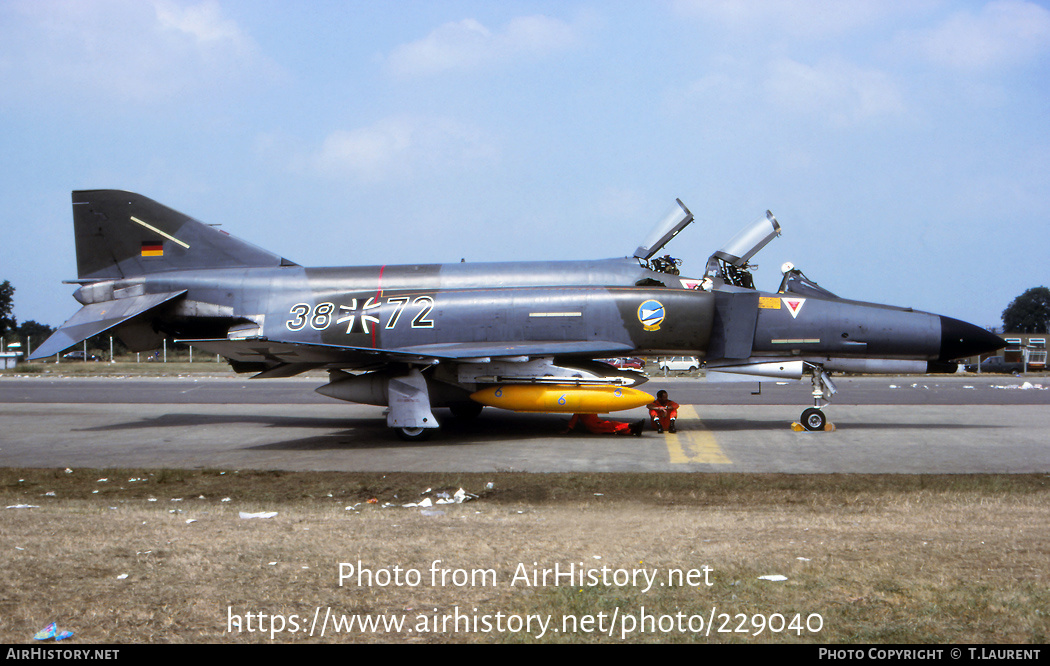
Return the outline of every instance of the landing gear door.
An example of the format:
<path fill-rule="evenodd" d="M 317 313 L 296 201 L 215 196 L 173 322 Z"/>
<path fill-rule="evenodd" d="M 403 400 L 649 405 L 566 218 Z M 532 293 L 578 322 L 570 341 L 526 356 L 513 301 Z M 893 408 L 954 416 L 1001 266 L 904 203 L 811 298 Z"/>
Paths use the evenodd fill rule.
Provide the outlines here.
<path fill-rule="evenodd" d="M 644 243 L 638 247 L 633 256 L 643 261 L 648 261 L 659 251 L 676 235 L 693 221 L 693 215 L 685 206 L 680 199 L 676 199 L 676 203 L 651 232 Z"/>

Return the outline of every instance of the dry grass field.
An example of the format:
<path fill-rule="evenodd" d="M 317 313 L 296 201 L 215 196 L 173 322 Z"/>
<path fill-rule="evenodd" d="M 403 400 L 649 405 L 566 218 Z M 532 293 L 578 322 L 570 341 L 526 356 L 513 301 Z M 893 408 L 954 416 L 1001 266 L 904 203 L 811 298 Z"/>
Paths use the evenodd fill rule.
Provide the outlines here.
<path fill-rule="evenodd" d="M 0 470 L 3 506 L 0 517 L 0 642 L 24 643 L 49 622 L 74 632 L 72 643 L 224 642 L 587 642 L 1046 643 L 1050 623 L 1050 496 L 1047 476 L 838 476 L 638 474 L 380 474 L 141 470 L 5 470 Z M 402 507 L 461 488 L 478 496 L 462 504 Z M 241 513 L 275 512 L 271 518 L 243 518 Z M 782 582 L 758 579 L 770 573 L 787 577 Z"/>

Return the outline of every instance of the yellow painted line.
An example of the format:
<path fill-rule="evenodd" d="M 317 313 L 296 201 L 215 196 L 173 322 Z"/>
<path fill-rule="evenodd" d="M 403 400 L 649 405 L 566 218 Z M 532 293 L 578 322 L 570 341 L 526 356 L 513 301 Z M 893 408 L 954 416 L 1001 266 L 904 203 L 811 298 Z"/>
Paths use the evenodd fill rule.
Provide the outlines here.
<path fill-rule="evenodd" d="M 679 417 L 677 421 L 678 432 L 664 434 L 671 464 L 694 463 L 719 464 L 733 464 L 718 445 L 713 434 L 704 426 L 695 409 L 690 406 L 680 406 L 679 411 Z"/>
<path fill-rule="evenodd" d="M 141 226 L 154 232 L 169 240 L 170 240 L 187 249 L 190 247 L 188 244 L 141 220 L 133 216 L 130 216 L 131 221 L 135 222 Z"/>

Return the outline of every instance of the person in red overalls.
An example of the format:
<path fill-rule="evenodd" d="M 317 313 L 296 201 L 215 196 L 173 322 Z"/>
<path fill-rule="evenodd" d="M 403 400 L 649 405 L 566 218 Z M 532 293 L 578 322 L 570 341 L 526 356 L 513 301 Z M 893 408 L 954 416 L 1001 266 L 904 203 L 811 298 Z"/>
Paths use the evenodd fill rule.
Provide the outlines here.
<path fill-rule="evenodd" d="M 595 434 L 608 434 L 627 435 L 632 434 L 640 437 L 644 421 L 640 421 L 630 424 L 623 422 L 598 419 L 597 414 L 574 414 L 563 434 L 571 432 L 577 425 L 581 425 L 588 431 Z"/>
<path fill-rule="evenodd" d="M 657 400 L 647 405 L 651 419 L 652 425 L 657 432 L 663 433 L 665 429 L 670 433 L 675 433 L 677 429 L 675 425 L 679 404 L 673 401 L 669 400 L 667 391 L 661 389 L 657 394 Z"/>

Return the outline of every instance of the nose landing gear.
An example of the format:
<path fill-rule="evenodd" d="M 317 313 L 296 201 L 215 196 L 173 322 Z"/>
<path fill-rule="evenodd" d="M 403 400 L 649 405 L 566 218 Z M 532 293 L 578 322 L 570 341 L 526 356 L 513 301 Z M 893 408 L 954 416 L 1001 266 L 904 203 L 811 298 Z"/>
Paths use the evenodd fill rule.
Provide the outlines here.
<path fill-rule="evenodd" d="M 829 403 L 832 396 L 837 393 L 837 388 L 832 381 L 830 376 L 820 365 L 808 365 L 806 369 L 810 372 L 813 389 L 812 394 L 814 402 L 814 407 L 804 410 L 800 418 L 801 425 L 808 431 L 820 431 L 826 429 L 827 419 L 822 409 Z"/>

